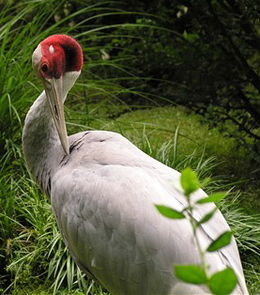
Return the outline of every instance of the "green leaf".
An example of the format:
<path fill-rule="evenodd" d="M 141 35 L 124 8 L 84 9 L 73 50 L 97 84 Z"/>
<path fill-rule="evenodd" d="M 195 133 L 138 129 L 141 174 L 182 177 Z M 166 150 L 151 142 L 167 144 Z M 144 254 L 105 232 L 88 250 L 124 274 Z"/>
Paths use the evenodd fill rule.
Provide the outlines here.
<path fill-rule="evenodd" d="M 208 213 L 203 216 L 200 220 L 200 221 L 197 222 L 197 226 L 201 225 L 201 224 L 205 223 L 211 219 L 215 213 L 217 209 L 217 207 L 215 208 Z"/>
<path fill-rule="evenodd" d="M 183 36 L 186 40 L 191 41 L 197 41 L 195 40 L 199 39 L 199 35 L 197 34 L 192 33 L 188 33 L 185 31 L 184 30 Z"/>
<path fill-rule="evenodd" d="M 229 268 L 227 268 L 212 275 L 207 284 L 209 288 L 214 295 L 227 295 L 231 293 L 237 285 L 238 281 L 237 277 L 233 270 L 234 269 L 227 267 Z"/>
<path fill-rule="evenodd" d="M 206 177 L 205 180 L 204 178 L 200 184 L 200 187 L 203 188 L 207 186 L 208 186 L 211 181 L 211 178 L 210 177 Z"/>
<path fill-rule="evenodd" d="M 186 196 L 188 196 L 200 188 L 200 184 L 196 173 L 190 168 L 187 168 L 183 170 L 181 174 L 181 184 Z"/>
<path fill-rule="evenodd" d="M 162 205 L 155 205 L 155 206 L 157 209 L 163 216 L 174 219 L 181 219 L 185 218 L 185 215 L 181 212 L 174 209 L 173 208 Z"/>
<path fill-rule="evenodd" d="M 232 233 L 231 231 L 227 231 L 225 232 L 219 236 L 216 240 L 211 243 L 207 249 L 208 252 L 211 252 L 219 250 L 219 249 L 224 247 L 230 244 L 232 237 Z"/>
<path fill-rule="evenodd" d="M 217 192 L 215 193 L 214 193 L 205 198 L 203 198 L 197 201 L 196 203 L 201 204 L 207 203 L 210 202 L 218 202 L 225 198 L 227 196 L 227 192 Z"/>
<path fill-rule="evenodd" d="M 204 269 L 201 266 L 197 265 L 176 265 L 175 268 L 175 273 L 176 277 L 185 282 L 191 283 L 194 284 L 203 284 L 207 282 L 207 276 Z"/>

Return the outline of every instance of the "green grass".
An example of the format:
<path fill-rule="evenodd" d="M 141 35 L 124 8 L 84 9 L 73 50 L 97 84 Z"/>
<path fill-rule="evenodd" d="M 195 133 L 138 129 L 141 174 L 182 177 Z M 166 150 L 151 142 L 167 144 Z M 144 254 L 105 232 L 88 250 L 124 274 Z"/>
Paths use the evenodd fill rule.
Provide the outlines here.
<path fill-rule="evenodd" d="M 153 148 L 158 149 L 163 143 L 174 140 L 176 130 L 178 129 L 178 149 L 181 155 L 190 155 L 195 151 L 199 156 L 204 149 L 205 157 L 215 156 L 218 163 L 221 163 L 218 168 L 218 173 L 228 172 L 238 168 L 241 161 L 245 161 L 245 153 L 243 150 L 239 150 L 234 139 L 225 137 L 216 129 L 210 129 L 206 124 L 201 124 L 201 116 L 193 114 L 183 107 L 157 107 L 147 112 L 146 110 L 142 110 L 132 113 L 128 113 L 120 117 L 111 124 L 108 124 L 108 128 L 113 128 L 118 131 L 123 130 L 125 134 L 138 143 L 141 133 L 145 130 L 147 135 Z M 132 129 L 135 129 L 135 133 L 133 133 Z"/>

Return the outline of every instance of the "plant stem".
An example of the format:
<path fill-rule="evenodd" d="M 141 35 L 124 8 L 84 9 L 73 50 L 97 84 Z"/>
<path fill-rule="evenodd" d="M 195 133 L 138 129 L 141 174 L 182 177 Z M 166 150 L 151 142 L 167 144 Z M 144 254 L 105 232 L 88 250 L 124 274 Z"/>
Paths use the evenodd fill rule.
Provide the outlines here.
<path fill-rule="evenodd" d="M 208 277 L 208 266 L 205 255 L 206 253 L 202 248 L 198 237 L 197 230 L 197 221 L 194 219 L 193 214 L 193 210 L 194 208 L 191 203 L 190 196 L 191 195 L 187 196 L 188 206 L 187 208 L 188 212 L 188 218 L 191 224 L 193 232 L 194 239 L 200 256 L 201 261 L 201 265 L 205 271 Z"/>

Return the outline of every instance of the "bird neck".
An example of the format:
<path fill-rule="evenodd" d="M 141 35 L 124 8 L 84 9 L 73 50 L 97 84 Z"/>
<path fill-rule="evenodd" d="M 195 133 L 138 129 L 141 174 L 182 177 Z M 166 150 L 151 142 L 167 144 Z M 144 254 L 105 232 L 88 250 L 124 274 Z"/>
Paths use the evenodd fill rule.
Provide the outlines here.
<path fill-rule="evenodd" d="M 50 173 L 52 169 L 53 159 L 52 159 L 55 148 L 59 144 L 59 139 L 58 134 L 55 127 L 54 122 L 51 116 L 45 91 L 44 90 L 41 94 L 33 104 L 27 114 L 23 130 L 23 150 L 26 162 L 29 169 L 32 175 L 35 179 L 38 184 L 44 189 L 45 185 L 43 182 L 46 175 Z"/>
<path fill-rule="evenodd" d="M 26 162 L 30 172 L 42 189 L 46 191 L 48 184 L 48 179 L 58 164 L 59 158 L 63 156 L 64 152 L 52 117 L 45 91 L 43 91 L 33 104 L 26 116 L 23 132 L 23 150 Z M 80 72 L 70 72 L 64 75 L 63 88 L 63 101 L 65 102 L 67 94 L 75 82 Z"/>

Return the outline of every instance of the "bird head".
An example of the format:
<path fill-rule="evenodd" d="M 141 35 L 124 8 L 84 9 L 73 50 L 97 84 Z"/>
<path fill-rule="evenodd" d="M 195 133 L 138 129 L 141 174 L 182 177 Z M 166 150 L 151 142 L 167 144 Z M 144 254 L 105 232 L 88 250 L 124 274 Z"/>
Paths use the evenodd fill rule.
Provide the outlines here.
<path fill-rule="evenodd" d="M 32 56 L 32 60 L 33 66 L 38 75 L 42 79 L 44 86 L 46 95 L 50 108 L 51 113 L 63 148 L 66 154 L 69 154 L 69 146 L 64 114 L 64 109 L 63 105 L 67 94 L 75 82 L 80 73 L 83 66 L 83 54 L 81 46 L 76 40 L 69 36 L 65 35 L 52 35 L 41 42 L 35 50 Z"/>

